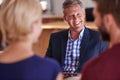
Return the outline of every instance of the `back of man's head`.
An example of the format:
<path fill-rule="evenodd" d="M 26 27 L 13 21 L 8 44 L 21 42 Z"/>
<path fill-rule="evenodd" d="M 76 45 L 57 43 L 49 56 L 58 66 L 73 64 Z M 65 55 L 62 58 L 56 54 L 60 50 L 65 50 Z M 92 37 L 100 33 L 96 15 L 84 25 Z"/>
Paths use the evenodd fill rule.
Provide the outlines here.
<path fill-rule="evenodd" d="M 107 14 L 111 14 L 114 18 L 118 26 L 119 24 L 120 26 L 120 0 L 92 0 L 96 2 L 98 10 L 101 16 L 102 17 L 106 15 Z"/>

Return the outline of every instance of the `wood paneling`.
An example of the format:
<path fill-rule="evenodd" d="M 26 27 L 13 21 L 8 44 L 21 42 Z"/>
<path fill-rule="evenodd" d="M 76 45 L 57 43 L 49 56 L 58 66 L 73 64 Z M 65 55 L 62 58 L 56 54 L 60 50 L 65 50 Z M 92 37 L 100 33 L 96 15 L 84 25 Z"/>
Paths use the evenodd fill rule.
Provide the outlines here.
<path fill-rule="evenodd" d="M 33 49 L 37 55 L 38 54 L 40 56 L 44 57 L 48 46 L 50 35 L 53 31 L 54 32 L 61 30 L 62 29 L 43 29 L 41 36 L 40 36 L 38 41 L 35 45 L 34 43 Z"/>

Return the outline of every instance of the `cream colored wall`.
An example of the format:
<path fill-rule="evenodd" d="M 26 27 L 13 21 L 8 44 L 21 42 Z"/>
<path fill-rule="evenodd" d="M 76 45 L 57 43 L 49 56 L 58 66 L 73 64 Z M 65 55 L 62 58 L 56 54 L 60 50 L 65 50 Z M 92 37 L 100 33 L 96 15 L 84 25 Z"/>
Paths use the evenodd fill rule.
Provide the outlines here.
<path fill-rule="evenodd" d="M 3 0 L 0 0 L 0 4 L 1 4 Z"/>
<path fill-rule="evenodd" d="M 63 0 L 51 0 L 53 9 L 52 8 L 54 15 L 62 16 L 63 15 L 62 12 L 62 3 L 65 1 Z M 94 2 L 93 4 L 92 0 L 82 0 L 83 4 L 84 4 L 85 8 L 94 7 Z"/>

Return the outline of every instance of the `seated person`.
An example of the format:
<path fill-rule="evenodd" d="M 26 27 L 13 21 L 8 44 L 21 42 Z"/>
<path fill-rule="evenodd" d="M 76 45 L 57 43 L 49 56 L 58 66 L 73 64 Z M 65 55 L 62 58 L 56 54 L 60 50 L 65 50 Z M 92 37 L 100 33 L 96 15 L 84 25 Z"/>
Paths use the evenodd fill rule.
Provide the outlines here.
<path fill-rule="evenodd" d="M 64 20 L 68 23 L 69 27 L 69 29 L 54 33 L 51 34 L 48 48 L 46 53 L 46 57 L 47 56 L 54 59 L 58 61 L 63 70 L 64 73 L 66 77 L 73 76 L 74 76 L 78 75 L 76 74 L 81 72 L 81 69 L 84 64 L 84 63 L 93 58 L 96 56 L 100 55 L 98 54 L 105 50 L 108 46 L 107 42 L 102 41 L 99 37 L 99 32 L 98 32 L 94 30 L 88 29 L 85 25 L 85 10 L 81 1 L 79 0 L 65 0 L 63 4 L 63 6 Z"/>
<path fill-rule="evenodd" d="M 93 12 L 95 17 L 95 23 L 97 26 L 101 34 L 101 38 L 104 40 L 108 41 L 109 43 L 109 49 L 108 49 L 101 54 L 99 54 L 101 55 L 92 60 L 86 63 L 86 64 L 83 68 L 81 72 L 82 72 L 81 80 L 120 80 L 120 63 L 119 65 L 120 57 L 120 0 L 93 0 L 95 3 L 95 7 Z"/>
<path fill-rule="evenodd" d="M 0 25 L 4 39 L 8 44 L 8 47 L 4 49 L 3 53 L 0 54 L 0 80 L 62 80 L 62 75 L 60 66 L 57 63 L 57 62 L 48 58 L 42 58 L 34 54 L 34 52 L 32 49 L 32 45 L 36 42 L 37 42 L 39 36 L 41 32 L 41 10 L 39 2 L 39 0 L 4 0 L 1 6 L 0 15 Z"/>

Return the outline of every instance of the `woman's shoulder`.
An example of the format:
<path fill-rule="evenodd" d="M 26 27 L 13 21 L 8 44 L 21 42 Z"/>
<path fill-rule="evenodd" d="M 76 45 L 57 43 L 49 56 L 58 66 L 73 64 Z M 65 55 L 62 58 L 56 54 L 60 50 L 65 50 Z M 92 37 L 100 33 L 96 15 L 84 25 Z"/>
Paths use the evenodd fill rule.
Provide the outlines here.
<path fill-rule="evenodd" d="M 36 55 L 33 57 L 35 61 L 36 62 L 45 66 L 47 66 L 60 69 L 61 70 L 59 65 L 57 61 L 53 59 L 46 57 L 41 57 Z"/>

